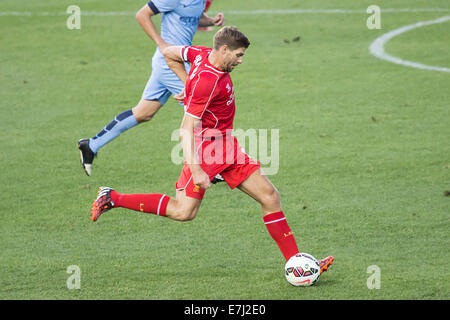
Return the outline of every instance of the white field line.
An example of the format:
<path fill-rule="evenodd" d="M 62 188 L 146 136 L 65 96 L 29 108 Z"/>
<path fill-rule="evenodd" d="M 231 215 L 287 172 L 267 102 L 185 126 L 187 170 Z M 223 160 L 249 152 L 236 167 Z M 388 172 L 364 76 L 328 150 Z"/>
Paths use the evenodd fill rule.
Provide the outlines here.
<path fill-rule="evenodd" d="M 270 10 L 267 9 L 263 10 L 232 10 L 224 13 L 241 15 L 272 14 L 304 14 L 313 13 L 336 14 L 359 13 L 363 13 L 367 14 L 367 9 L 276 9 Z M 384 9 L 380 9 L 381 12 L 390 13 L 415 12 L 446 12 L 450 11 L 450 8 L 388 8 Z"/>
<path fill-rule="evenodd" d="M 450 68 L 431 66 L 405 60 L 391 55 L 385 52 L 384 47 L 387 42 L 393 38 L 411 30 L 421 27 L 433 24 L 442 23 L 446 22 L 450 20 L 450 16 L 445 16 L 438 19 L 420 22 L 402 27 L 391 31 L 382 35 L 375 40 L 369 47 L 370 53 L 376 57 L 393 63 L 415 68 L 434 71 L 450 72 Z"/>
<path fill-rule="evenodd" d="M 0 16 L 68 16 L 70 15 L 66 12 L 35 12 L 15 11 L 7 11 L 3 12 L 0 12 Z M 88 16 L 129 16 L 134 15 L 137 13 L 135 12 L 128 12 L 124 11 L 120 12 L 103 12 L 85 11 L 81 11 L 81 15 Z"/>
<path fill-rule="evenodd" d="M 449 68 L 428 66 L 417 63 L 404 60 L 385 53 L 384 48 L 385 43 L 394 37 L 398 35 L 411 30 L 415 28 L 430 24 L 445 22 L 450 18 L 447 16 L 442 18 L 424 22 L 420 22 L 413 25 L 409 25 L 392 31 L 383 35 L 375 40 L 370 47 L 370 52 L 377 57 L 395 63 L 421 69 L 448 72 L 450 72 Z M 245 15 L 274 14 L 282 15 L 285 14 L 311 14 L 315 13 L 322 14 L 338 14 L 361 13 L 367 14 L 366 10 L 346 9 L 279 9 L 277 10 L 236 10 L 226 11 L 225 14 L 236 15 Z M 450 12 L 449 8 L 388 8 L 386 9 L 381 9 L 381 12 L 388 13 L 435 12 Z M 36 12 L 14 11 L 0 12 L 0 16 L 67 16 L 67 12 Z M 135 15 L 135 12 L 117 11 L 106 12 L 88 11 L 81 11 L 81 15 L 86 16 L 130 16 Z"/>
<path fill-rule="evenodd" d="M 313 13 L 324 14 L 338 14 L 361 13 L 367 14 L 366 9 L 357 10 L 359 9 L 276 9 L 270 10 L 267 9 L 263 10 L 233 10 L 225 11 L 224 14 L 237 15 L 246 15 L 275 14 L 279 15 L 290 14 L 309 14 Z M 423 12 L 449 12 L 450 8 L 388 8 L 380 10 L 383 13 L 400 13 Z M 14 11 L 6 11 L 0 12 L 0 16 L 56 16 L 69 15 L 65 12 L 48 12 Z M 131 16 L 136 14 L 136 12 L 118 11 L 103 12 L 93 11 L 81 11 L 81 14 L 87 16 Z"/>

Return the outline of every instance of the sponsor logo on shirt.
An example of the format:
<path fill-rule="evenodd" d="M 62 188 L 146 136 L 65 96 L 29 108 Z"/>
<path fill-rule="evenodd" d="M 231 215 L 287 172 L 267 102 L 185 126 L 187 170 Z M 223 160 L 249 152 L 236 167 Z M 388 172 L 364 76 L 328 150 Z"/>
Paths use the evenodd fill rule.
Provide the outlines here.
<path fill-rule="evenodd" d="M 194 77 L 200 65 L 200 62 L 202 58 L 201 55 L 197 55 L 195 59 L 193 65 L 194 63 L 195 67 L 192 72 L 190 76 L 191 81 Z"/>
<path fill-rule="evenodd" d="M 192 26 L 197 25 L 199 21 L 199 17 L 189 16 L 180 16 L 179 18 L 181 22 L 182 23 L 187 26 Z"/>

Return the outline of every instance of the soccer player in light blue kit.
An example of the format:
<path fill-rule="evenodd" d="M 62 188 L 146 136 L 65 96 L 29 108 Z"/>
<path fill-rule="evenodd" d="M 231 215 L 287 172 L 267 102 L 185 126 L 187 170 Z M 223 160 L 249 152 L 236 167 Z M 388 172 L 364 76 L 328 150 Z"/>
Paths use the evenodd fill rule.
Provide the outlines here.
<path fill-rule="evenodd" d="M 138 104 L 133 108 L 120 113 L 95 136 L 89 139 L 80 139 L 78 145 L 81 156 L 81 162 L 86 174 L 90 177 L 92 170 L 92 163 L 99 149 L 117 137 L 123 132 L 132 128 L 138 124 L 150 120 L 172 95 L 179 104 L 183 106 L 184 84 L 170 69 L 167 65 L 164 57 L 161 52 L 167 47 L 173 45 L 192 45 L 192 40 L 198 26 L 222 26 L 225 22 L 223 13 L 219 13 L 213 18 L 208 17 L 204 12 L 206 0 L 151 0 L 136 13 L 136 18 L 142 28 L 151 39 L 156 43 L 157 47 L 152 59 L 152 73 L 143 92 L 142 97 Z M 159 34 L 152 20 L 152 16 L 162 13 L 161 24 L 161 33 Z M 189 64 L 186 64 L 186 69 L 189 70 Z"/>

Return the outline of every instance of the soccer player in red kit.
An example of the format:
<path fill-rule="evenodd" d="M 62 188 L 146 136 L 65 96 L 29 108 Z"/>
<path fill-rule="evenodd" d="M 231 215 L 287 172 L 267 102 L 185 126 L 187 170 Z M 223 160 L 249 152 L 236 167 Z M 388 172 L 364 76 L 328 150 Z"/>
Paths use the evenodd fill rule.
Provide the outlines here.
<path fill-rule="evenodd" d="M 181 126 L 181 135 L 185 164 L 176 185 L 176 195 L 175 199 L 163 194 L 121 194 L 109 187 L 101 187 L 97 198 L 92 205 L 91 218 L 95 222 L 101 214 L 113 208 L 120 207 L 167 217 L 174 220 L 187 221 L 195 218 L 199 209 L 206 190 L 210 187 L 210 181 L 220 173 L 231 189 L 237 188 L 251 196 L 260 204 L 265 225 L 269 233 L 277 244 L 286 261 L 299 252 L 295 239 L 282 210 L 278 191 L 261 170 L 259 162 L 252 159 L 245 153 L 231 133 L 235 111 L 235 98 L 230 72 L 241 63 L 246 50 L 250 44 L 246 36 L 235 27 L 224 27 L 214 35 L 214 45 L 213 49 L 196 46 L 170 46 L 163 52 L 168 65 L 185 84 L 184 106 L 185 113 Z M 335 259 L 331 256 L 319 261 L 321 272 L 326 271 Z M 183 62 L 191 62 L 191 67 L 189 76 L 186 72 Z"/>

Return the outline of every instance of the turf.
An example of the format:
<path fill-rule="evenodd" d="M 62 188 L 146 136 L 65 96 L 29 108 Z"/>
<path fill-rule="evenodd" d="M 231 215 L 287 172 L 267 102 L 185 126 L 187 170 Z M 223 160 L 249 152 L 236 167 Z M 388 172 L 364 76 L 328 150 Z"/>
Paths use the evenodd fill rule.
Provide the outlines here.
<path fill-rule="evenodd" d="M 101 150 L 94 164 L 92 177 L 85 176 L 80 166 L 76 141 L 94 135 L 118 113 L 136 105 L 151 71 L 150 60 L 155 47 L 138 26 L 133 15 L 145 2 L 133 1 L 76 1 L 83 11 L 127 13 L 119 16 L 82 16 L 81 30 L 67 30 L 65 10 L 71 1 L 34 2 L 2 0 L 0 12 L 32 11 L 32 15 L 0 15 L 0 112 L 1 118 L 0 155 L 2 188 L 0 206 L 0 299 L 397 299 L 450 299 L 449 217 L 450 199 L 444 192 L 450 189 L 450 153 L 449 74 L 398 66 L 371 56 L 368 47 L 377 36 L 402 26 L 443 16 L 449 12 L 382 12 L 382 30 L 370 30 L 365 26 L 368 15 L 364 11 L 373 1 L 292 1 L 214 1 L 211 12 L 225 11 L 228 25 L 237 25 L 252 41 L 243 63 L 232 74 L 236 92 L 236 129 L 279 129 L 279 169 L 270 179 L 281 192 L 283 208 L 301 250 L 319 258 L 334 254 L 336 262 L 313 288 L 294 288 L 284 280 L 283 257 L 263 225 L 259 205 L 238 190 L 231 191 L 224 183 L 213 187 L 207 193 L 197 218 L 190 222 L 180 223 L 119 208 L 101 217 L 96 224 L 89 220 L 90 205 L 99 185 L 108 185 L 123 193 L 156 192 L 172 194 L 182 166 L 171 162 L 171 151 L 178 142 L 170 140 L 172 132 L 178 128 L 184 111 L 171 99 L 152 121 L 130 130 Z M 416 29 L 391 40 L 385 50 L 399 57 L 429 65 L 450 67 L 448 23 Z M 260 9 L 353 9 L 361 13 L 236 14 L 231 11 Z M 399 1 L 377 1 L 381 8 L 449 8 L 447 1 Z M 81 290 L 67 289 L 67 266 L 76 265 L 81 269 Z M 376 264 L 381 270 L 381 289 L 367 289 L 368 267 Z M 194 39 L 194 44 L 210 46 L 213 33 L 201 32 Z"/>

